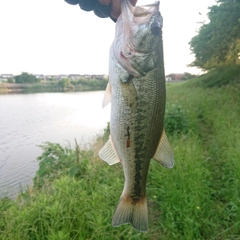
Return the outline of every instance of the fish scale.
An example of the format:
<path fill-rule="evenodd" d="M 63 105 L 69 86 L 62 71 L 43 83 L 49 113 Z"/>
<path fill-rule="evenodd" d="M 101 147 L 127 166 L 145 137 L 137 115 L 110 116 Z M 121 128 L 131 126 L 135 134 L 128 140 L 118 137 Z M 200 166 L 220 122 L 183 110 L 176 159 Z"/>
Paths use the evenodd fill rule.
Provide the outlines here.
<path fill-rule="evenodd" d="M 116 33 L 115 38 L 110 50 L 109 81 L 104 98 L 103 107 L 111 101 L 110 137 L 108 141 L 99 152 L 99 157 L 111 165 L 120 162 L 123 164 L 124 178 L 124 188 L 114 215 L 112 221 L 113 226 L 130 223 L 137 231 L 146 232 L 148 229 L 148 215 L 146 195 L 146 184 L 148 171 L 151 157 L 167 168 L 172 168 L 174 164 L 174 159 L 172 150 L 164 130 L 163 125 L 166 96 L 165 89 L 165 79 L 163 59 L 162 38 L 162 18 L 159 12 L 159 2 L 141 7 L 134 7 L 128 0 L 121 0 L 121 6 L 122 12 L 116 24 Z"/>

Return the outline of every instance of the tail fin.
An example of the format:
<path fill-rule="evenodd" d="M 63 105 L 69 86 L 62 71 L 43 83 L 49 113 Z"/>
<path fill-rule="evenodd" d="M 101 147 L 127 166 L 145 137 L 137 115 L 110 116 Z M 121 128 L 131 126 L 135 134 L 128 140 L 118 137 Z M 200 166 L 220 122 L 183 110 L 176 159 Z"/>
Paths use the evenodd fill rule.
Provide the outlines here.
<path fill-rule="evenodd" d="M 123 224 L 127 224 L 129 223 L 138 231 L 143 232 L 147 232 L 148 230 L 148 215 L 147 202 L 146 197 L 143 198 L 137 201 L 137 202 L 130 198 L 127 199 L 123 197 L 122 196 L 117 207 L 114 215 L 112 221 L 112 225 L 115 227 Z"/>

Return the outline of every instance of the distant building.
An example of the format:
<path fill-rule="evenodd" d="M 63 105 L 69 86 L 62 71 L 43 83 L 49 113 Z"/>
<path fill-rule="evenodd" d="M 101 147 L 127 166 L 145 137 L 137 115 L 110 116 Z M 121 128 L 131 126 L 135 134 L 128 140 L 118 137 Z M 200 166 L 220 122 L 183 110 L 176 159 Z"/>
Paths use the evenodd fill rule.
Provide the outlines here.
<path fill-rule="evenodd" d="M 72 80 L 77 80 L 83 77 L 79 74 L 70 74 L 69 73 L 68 78 Z"/>
<path fill-rule="evenodd" d="M 12 74 L 1 74 L 0 77 L 0 82 L 2 83 L 7 82 L 8 78 L 12 78 L 15 76 Z"/>
<path fill-rule="evenodd" d="M 35 74 L 34 76 L 38 79 L 44 80 L 44 75 L 42 74 Z"/>
<path fill-rule="evenodd" d="M 68 75 L 62 74 L 58 75 L 60 77 L 58 78 L 59 80 L 63 79 L 67 79 L 68 77 Z"/>
<path fill-rule="evenodd" d="M 184 75 L 185 74 L 176 73 L 172 73 L 168 75 L 166 75 L 166 81 L 178 81 L 183 79 Z"/>
<path fill-rule="evenodd" d="M 45 78 L 47 80 L 59 80 L 59 75 L 46 75 Z"/>
<path fill-rule="evenodd" d="M 5 79 L 12 78 L 15 76 L 12 74 L 1 74 L 0 77 L 1 79 Z"/>
<path fill-rule="evenodd" d="M 92 75 L 86 74 L 80 76 L 83 76 L 81 77 L 87 79 L 91 79 L 92 77 Z"/>
<path fill-rule="evenodd" d="M 91 78 L 94 79 L 100 80 L 109 78 L 107 76 L 107 75 L 102 74 L 100 75 L 92 75 Z"/>

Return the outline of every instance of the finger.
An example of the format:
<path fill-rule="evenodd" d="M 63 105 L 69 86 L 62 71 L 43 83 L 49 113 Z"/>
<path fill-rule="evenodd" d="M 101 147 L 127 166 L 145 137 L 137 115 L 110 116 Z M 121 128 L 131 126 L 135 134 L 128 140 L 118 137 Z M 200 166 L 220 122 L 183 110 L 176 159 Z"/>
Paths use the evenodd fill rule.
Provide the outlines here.
<path fill-rule="evenodd" d="M 79 0 L 65 0 L 65 2 L 69 3 L 67 4 L 75 5 L 79 3 Z"/>
<path fill-rule="evenodd" d="M 98 0 L 100 4 L 106 5 L 110 5 L 112 1 L 110 0 Z"/>
<path fill-rule="evenodd" d="M 86 11 L 90 11 L 93 10 L 94 6 L 95 0 L 79 0 L 79 4 L 81 9 Z"/>
<path fill-rule="evenodd" d="M 110 16 L 111 20 L 115 22 L 117 21 L 117 19 L 112 17 L 110 14 Z"/>
<path fill-rule="evenodd" d="M 113 19 L 117 19 L 119 16 L 121 12 L 121 0 L 115 0 L 113 1 L 112 2 L 111 12 L 111 16 Z"/>
<path fill-rule="evenodd" d="M 110 4 L 106 5 L 102 4 L 97 0 L 94 5 L 94 11 L 95 15 L 99 16 L 97 17 L 105 18 L 110 16 L 111 5 Z"/>

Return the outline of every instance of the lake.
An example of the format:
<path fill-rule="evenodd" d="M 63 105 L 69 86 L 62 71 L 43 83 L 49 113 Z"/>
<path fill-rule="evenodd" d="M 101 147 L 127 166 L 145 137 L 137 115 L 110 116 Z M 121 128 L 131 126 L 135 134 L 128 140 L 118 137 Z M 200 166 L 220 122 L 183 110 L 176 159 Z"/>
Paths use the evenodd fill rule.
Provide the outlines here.
<path fill-rule="evenodd" d="M 104 91 L 96 91 L 94 92 L 53 93 L 16 94 L 0 95 L 0 198 L 7 196 L 12 198 L 16 196 L 19 191 L 26 189 L 27 186 L 32 184 L 32 180 L 38 168 L 38 163 L 37 158 L 43 151 L 37 146 L 47 141 L 58 143 L 67 146 L 75 146 L 74 139 L 83 147 L 86 147 L 88 143 L 92 143 L 98 134 L 103 134 L 103 130 L 107 125 L 107 123 L 110 119 L 110 105 L 102 109 L 102 103 Z"/>

